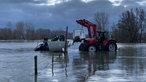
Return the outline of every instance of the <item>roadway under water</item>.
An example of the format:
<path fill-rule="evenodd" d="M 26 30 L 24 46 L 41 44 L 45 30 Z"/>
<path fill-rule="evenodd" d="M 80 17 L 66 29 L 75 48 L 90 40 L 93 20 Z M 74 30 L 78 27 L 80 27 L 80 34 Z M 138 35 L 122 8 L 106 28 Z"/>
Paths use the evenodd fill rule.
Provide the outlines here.
<path fill-rule="evenodd" d="M 62 53 L 45 52 L 33 51 L 34 48 L 37 44 L 37 42 L 19 42 L 7 41 L 9 42 L 2 41 L 4 42 L 0 42 L 0 82 L 146 82 L 146 51 L 146 44 L 123 44 L 119 43 L 118 46 L 118 50 L 116 53 L 110 52 L 98 52 L 94 53 L 84 52 L 79 52 L 78 49 L 78 44 L 73 45 L 68 48 L 68 54 L 65 55 Z M 34 56 L 37 55 L 38 57 L 38 74 L 36 77 L 34 74 Z"/>

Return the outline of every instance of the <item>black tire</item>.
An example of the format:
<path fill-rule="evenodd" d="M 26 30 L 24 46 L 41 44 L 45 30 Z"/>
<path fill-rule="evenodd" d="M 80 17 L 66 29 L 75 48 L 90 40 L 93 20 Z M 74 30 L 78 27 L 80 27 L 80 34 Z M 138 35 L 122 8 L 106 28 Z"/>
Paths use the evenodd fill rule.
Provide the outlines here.
<path fill-rule="evenodd" d="M 79 51 L 86 51 L 86 45 L 84 44 L 80 44 L 79 49 Z"/>
<path fill-rule="evenodd" d="M 97 51 L 97 47 L 93 45 L 91 45 L 88 47 L 88 51 L 91 52 L 96 52 Z"/>
<path fill-rule="evenodd" d="M 109 42 L 111 43 L 108 43 L 107 47 L 106 45 L 106 50 L 112 52 L 117 50 L 117 44 L 113 42 Z"/>

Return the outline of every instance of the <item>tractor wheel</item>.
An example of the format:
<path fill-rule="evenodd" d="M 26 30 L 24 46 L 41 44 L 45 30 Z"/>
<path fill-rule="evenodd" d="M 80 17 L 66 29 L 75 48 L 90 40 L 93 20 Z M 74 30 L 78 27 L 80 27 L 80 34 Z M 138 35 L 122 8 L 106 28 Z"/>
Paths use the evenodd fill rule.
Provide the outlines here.
<path fill-rule="evenodd" d="M 88 51 L 91 52 L 96 52 L 97 50 L 97 49 L 94 45 L 90 45 L 88 48 Z"/>
<path fill-rule="evenodd" d="M 80 44 L 79 49 L 79 51 L 85 51 L 86 49 L 86 45 L 84 44 Z"/>
<path fill-rule="evenodd" d="M 110 51 L 116 51 L 117 50 L 117 46 L 116 43 L 112 42 L 110 42 L 107 47 L 107 50 Z"/>

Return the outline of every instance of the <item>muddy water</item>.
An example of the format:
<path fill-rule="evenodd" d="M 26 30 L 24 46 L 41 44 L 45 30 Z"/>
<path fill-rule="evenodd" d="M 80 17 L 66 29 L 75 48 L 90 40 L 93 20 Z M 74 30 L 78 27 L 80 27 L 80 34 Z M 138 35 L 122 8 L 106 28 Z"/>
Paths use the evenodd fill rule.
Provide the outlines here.
<path fill-rule="evenodd" d="M 145 51 L 146 53 L 146 44 L 118 44 L 118 50 L 116 53 L 110 52 L 98 52 L 94 53 L 84 52 L 79 52 L 78 49 L 78 44 L 73 45 L 68 48 L 68 54 L 59 53 L 45 52 L 37 52 L 33 51 L 34 48 L 37 44 L 37 42 L 27 42 L 23 41 L 25 42 L 0 42 L 0 82 L 146 82 L 146 56 Z M 34 56 L 37 55 L 38 57 L 38 74 L 36 77 L 34 74 Z"/>

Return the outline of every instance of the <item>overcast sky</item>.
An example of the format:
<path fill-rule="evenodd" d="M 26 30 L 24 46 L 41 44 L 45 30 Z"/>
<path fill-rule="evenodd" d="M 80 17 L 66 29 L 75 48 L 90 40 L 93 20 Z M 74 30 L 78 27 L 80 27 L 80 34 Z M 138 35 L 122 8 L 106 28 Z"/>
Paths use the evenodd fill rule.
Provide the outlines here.
<path fill-rule="evenodd" d="M 69 29 L 72 30 L 80 27 L 74 22 L 78 19 L 86 19 L 92 22 L 94 22 L 94 16 L 96 12 L 104 12 L 108 13 L 109 17 L 110 24 L 117 21 L 118 20 L 121 13 L 127 9 L 138 7 L 140 7 L 144 9 L 146 9 L 146 0 L 0 0 L 0 27 L 3 27 L 9 22 L 15 23 L 19 21 L 30 22 L 37 28 L 41 28 L 60 29 L 65 29 L 66 26 L 69 26 Z"/>

